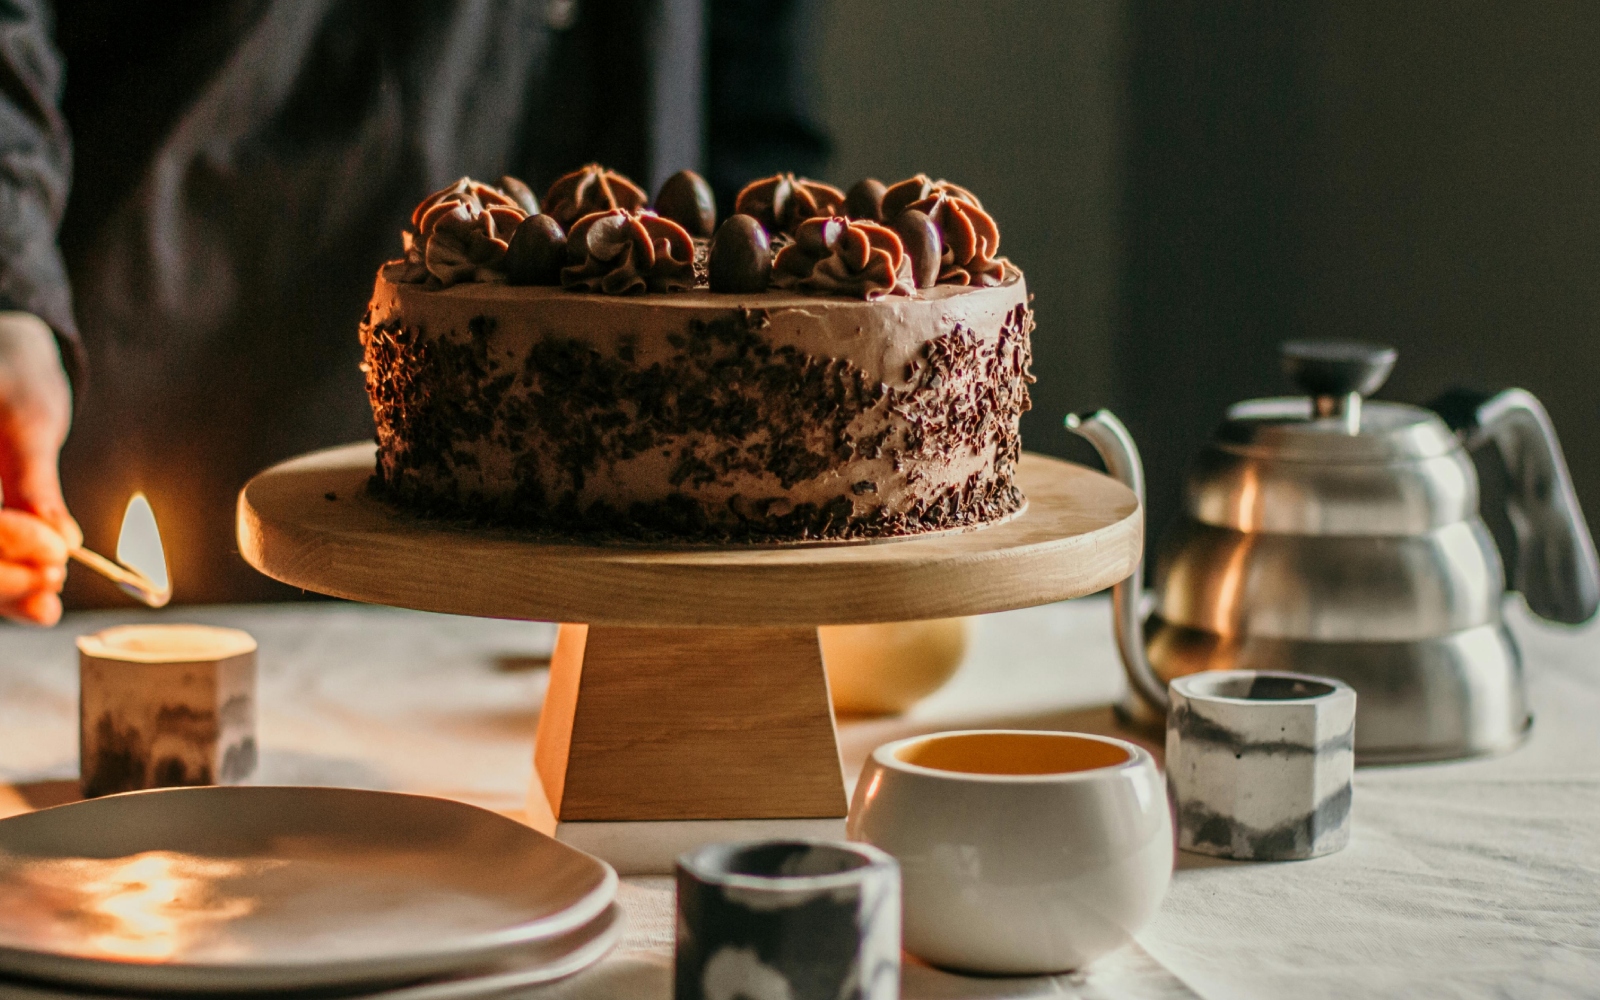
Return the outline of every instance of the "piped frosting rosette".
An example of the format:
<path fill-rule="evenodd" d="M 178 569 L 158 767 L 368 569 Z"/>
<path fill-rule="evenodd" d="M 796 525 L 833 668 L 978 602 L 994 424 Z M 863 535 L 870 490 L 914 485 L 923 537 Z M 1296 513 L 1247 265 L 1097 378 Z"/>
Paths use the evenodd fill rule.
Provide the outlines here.
<path fill-rule="evenodd" d="M 958 198 L 967 202 L 981 210 L 983 206 L 977 196 L 965 187 L 943 179 L 935 180 L 922 172 L 888 187 L 882 196 L 881 211 L 884 219 L 891 222 L 901 212 L 929 198 L 940 195 Z"/>
<path fill-rule="evenodd" d="M 545 212 L 569 232 L 584 216 L 616 209 L 638 211 L 645 208 L 649 199 L 645 191 L 619 172 L 591 163 L 558 179 L 551 187 L 545 196 Z"/>
<path fill-rule="evenodd" d="M 439 289 L 465 282 L 500 283 L 546 283 L 611 295 L 687 290 L 706 285 L 720 245 L 724 259 L 757 266 L 751 280 L 711 290 L 744 294 L 765 289 L 769 271 L 775 286 L 808 292 L 875 299 L 890 294 L 912 295 L 934 284 L 992 286 L 1004 282 L 1007 264 L 998 255 L 1000 231 L 974 194 L 964 187 L 920 173 L 885 189 L 875 180 L 856 185 L 867 193 L 860 212 L 883 221 L 846 217 L 844 193 L 830 185 L 784 173 L 754 181 L 739 192 L 735 215 L 749 217 L 698 248 L 682 224 L 666 216 L 676 211 L 706 229 L 715 211 L 703 179 L 685 171 L 663 188 L 665 216 L 647 207 L 647 194 L 621 174 L 592 163 L 557 179 L 544 199 L 544 215 L 534 217 L 540 204 L 524 183 L 508 176 L 497 186 L 464 178 L 428 196 L 413 212 L 402 258 L 383 265 L 384 279 Z M 515 252 L 507 256 L 515 234 L 525 221 Z"/>
<path fill-rule="evenodd" d="M 771 233 L 785 232 L 791 234 L 807 220 L 818 217 L 844 216 L 844 193 L 831 185 L 796 176 L 792 173 L 781 173 L 748 184 L 736 196 L 735 213 L 753 216 Z"/>
<path fill-rule="evenodd" d="M 996 257 L 999 244 L 999 231 L 992 218 L 983 210 L 970 201 L 947 194 L 939 194 L 912 204 L 910 208 L 924 212 L 940 230 L 943 242 L 938 284 L 993 286 L 1000 284 L 1004 278 L 1005 264 Z"/>
<path fill-rule="evenodd" d="M 647 211 L 632 211 L 621 208 L 588 214 L 574 223 L 567 240 L 569 266 L 561 271 L 562 286 L 571 289 L 618 295 L 689 290 L 695 285 L 693 240 L 681 225 Z"/>
<path fill-rule="evenodd" d="M 403 233 L 405 256 L 384 265 L 383 276 L 392 282 L 436 284 L 444 288 L 460 282 L 499 282 L 505 280 L 502 266 L 509 239 L 526 214 L 513 198 L 497 188 L 465 177 L 425 198 L 414 211 L 411 220 L 414 231 Z"/>
<path fill-rule="evenodd" d="M 821 294 L 833 294 L 876 300 L 890 294 L 911 295 L 914 288 L 909 261 L 898 237 L 892 230 L 878 224 L 839 217 L 818 217 L 801 222 L 794 231 L 794 242 L 780 251 L 773 264 L 772 283 L 777 287 Z"/>
<path fill-rule="evenodd" d="M 886 220 L 891 221 L 903 211 L 916 210 L 925 213 L 940 231 L 943 243 L 938 284 L 996 286 L 1004 279 L 1004 263 L 997 258 L 1000 237 L 998 228 L 972 191 L 945 180 L 932 180 L 925 174 L 918 174 L 888 188 L 883 197 L 882 210 Z"/>

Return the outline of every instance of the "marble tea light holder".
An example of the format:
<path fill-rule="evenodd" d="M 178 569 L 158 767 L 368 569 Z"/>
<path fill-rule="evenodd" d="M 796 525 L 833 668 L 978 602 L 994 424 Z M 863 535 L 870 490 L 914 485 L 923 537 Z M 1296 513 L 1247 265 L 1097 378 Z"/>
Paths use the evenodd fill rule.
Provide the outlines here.
<path fill-rule="evenodd" d="M 1297 674 L 1240 670 L 1200 672 L 1172 680 L 1166 738 L 1166 761 L 1169 789 L 1176 808 L 1179 849 L 1239 860 L 1274 861 L 1313 858 L 1339 850 L 1349 841 L 1356 694 L 1349 686 L 1334 679 Z"/>
<path fill-rule="evenodd" d="M 677 861 L 677 917 L 674 1000 L 725 1000 L 737 997 L 798 999 L 848 997 L 858 1000 L 898 1000 L 901 951 L 901 887 L 899 867 L 894 858 L 868 845 L 825 841 L 777 840 L 707 845 L 683 855 Z"/>
<path fill-rule="evenodd" d="M 83 796 L 90 797 L 156 787 L 240 783 L 254 774 L 257 758 L 255 731 L 256 642 L 246 631 L 197 625 L 120 625 L 77 639 L 80 663 L 80 769 Z"/>

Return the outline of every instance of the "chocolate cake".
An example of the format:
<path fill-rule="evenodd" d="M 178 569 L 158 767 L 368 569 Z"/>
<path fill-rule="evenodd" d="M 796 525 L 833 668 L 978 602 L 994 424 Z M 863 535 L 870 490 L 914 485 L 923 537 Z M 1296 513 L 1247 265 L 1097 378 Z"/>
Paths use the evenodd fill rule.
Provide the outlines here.
<path fill-rule="evenodd" d="M 419 204 L 405 237 L 406 255 L 382 267 L 360 332 L 379 448 L 374 489 L 402 508 L 442 517 L 557 533 L 657 540 L 778 541 L 868 538 L 981 526 L 1012 516 L 1026 503 L 1012 480 L 1020 449 L 1017 420 L 1028 407 L 1031 313 L 1022 273 L 997 255 L 999 231 L 970 191 L 922 175 L 889 187 L 866 180 L 848 192 L 786 174 L 753 183 L 719 228 L 706 182 L 688 171 L 670 178 L 649 208 L 644 191 L 614 172 L 592 165 L 556 181 L 540 206 L 526 186 L 509 177 L 492 186 L 464 179 Z"/>

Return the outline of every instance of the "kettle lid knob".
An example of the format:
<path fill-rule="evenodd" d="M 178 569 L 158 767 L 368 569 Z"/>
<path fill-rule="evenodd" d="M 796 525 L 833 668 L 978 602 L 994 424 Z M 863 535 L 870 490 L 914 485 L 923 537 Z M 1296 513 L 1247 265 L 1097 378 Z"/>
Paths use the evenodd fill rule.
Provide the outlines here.
<path fill-rule="evenodd" d="M 1317 399 L 1346 398 L 1353 394 L 1363 397 L 1370 395 L 1383 385 L 1396 363 L 1398 353 L 1393 347 L 1359 342 L 1295 340 L 1281 344 L 1283 370 L 1304 393 Z"/>

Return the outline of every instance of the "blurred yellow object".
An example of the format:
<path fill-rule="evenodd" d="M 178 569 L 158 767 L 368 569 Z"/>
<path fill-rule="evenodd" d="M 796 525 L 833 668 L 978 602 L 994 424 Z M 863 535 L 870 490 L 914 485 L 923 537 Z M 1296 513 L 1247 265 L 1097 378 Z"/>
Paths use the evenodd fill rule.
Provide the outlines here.
<path fill-rule="evenodd" d="M 819 628 L 821 648 L 835 710 L 840 713 L 876 715 L 900 713 L 947 682 L 962 662 L 969 644 L 972 618 L 963 617 L 909 622 L 845 626 L 824 626 Z"/>

